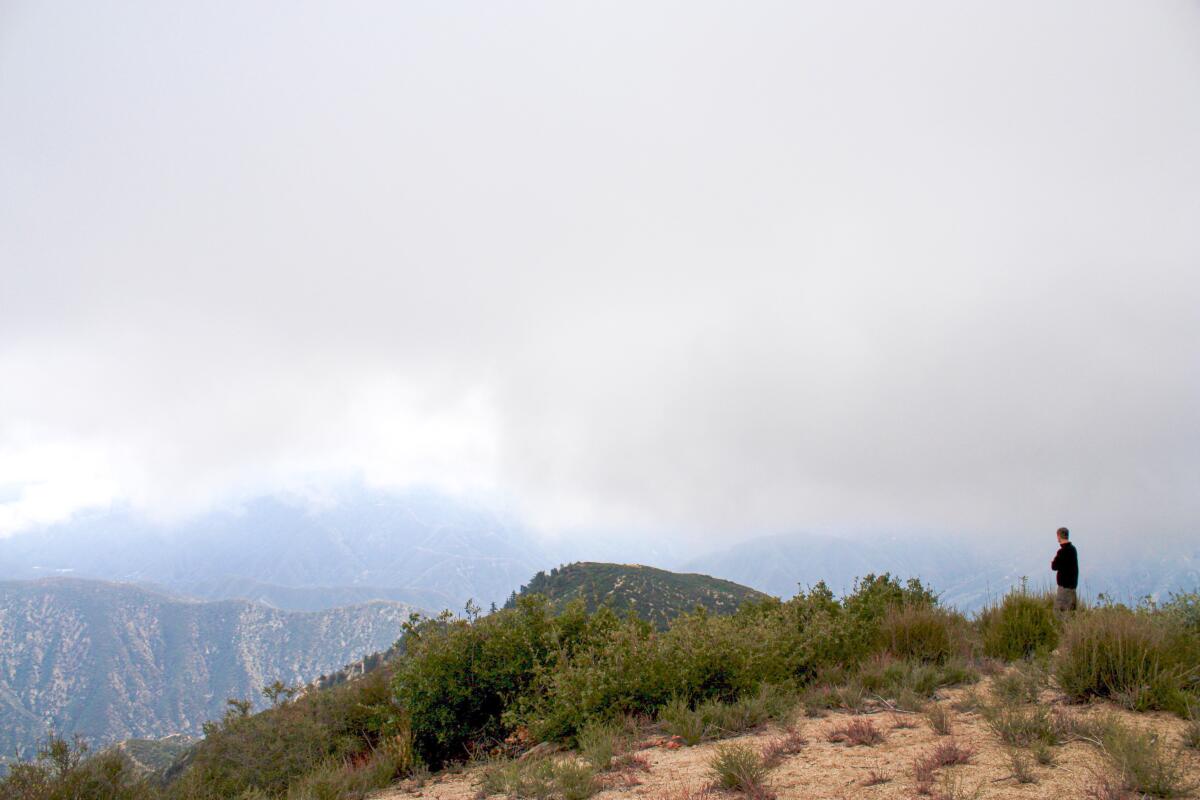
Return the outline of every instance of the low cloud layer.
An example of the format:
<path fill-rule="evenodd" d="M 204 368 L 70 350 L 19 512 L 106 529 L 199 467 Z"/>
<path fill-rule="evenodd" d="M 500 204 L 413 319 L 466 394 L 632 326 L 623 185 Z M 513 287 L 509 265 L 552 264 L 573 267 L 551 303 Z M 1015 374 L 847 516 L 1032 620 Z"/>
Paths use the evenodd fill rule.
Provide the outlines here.
<path fill-rule="evenodd" d="M 644 4 L 605 7 L 587 3 L 302 5 L 129 3 L 113 9 L 15 2 L 0 9 L 0 531 L 11 532 L 117 498 L 168 516 L 253 493 L 355 472 L 384 485 L 421 483 L 505 498 L 549 532 L 621 527 L 722 537 L 776 530 L 891 530 L 1015 536 L 1068 524 L 1099 536 L 1194 535 L 1200 520 L 1200 99 L 1200 8 L 1194 3 L 1079 2 L 1058 3 Z"/>

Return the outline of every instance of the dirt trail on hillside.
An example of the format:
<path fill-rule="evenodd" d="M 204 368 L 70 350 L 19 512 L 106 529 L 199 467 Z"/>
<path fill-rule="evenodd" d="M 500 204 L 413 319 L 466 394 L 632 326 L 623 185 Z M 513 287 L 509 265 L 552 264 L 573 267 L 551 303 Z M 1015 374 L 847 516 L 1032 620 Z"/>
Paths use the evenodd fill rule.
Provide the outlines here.
<path fill-rule="evenodd" d="M 1054 748 L 1055 766 L 1031 766 L 1036 783 L 1019 784 L 1013 776 L 1009 751 L 977 712 L 954 712 L 950 737 L 936 734 L 923 714 L 896 714 L 884 711 L 865 715 L 834 713 L 819 719 L 799 718 L 796 727 L 809 743 L 770 772 L 765 784 L 781 800 L 829 800 L 918 798 L 912 763 L 949 739 L 976 751 L 971 763 L 941 769 L 933 791 L 940 797 L 954 784 L 956 798 L 1018 798 L 1060 800 L 1089 797 L 1087 790 L 1107 768 L 1098 750 L 1088 743 L 1074 742 Z M 709 764 L 719 744 L 746 743 L 761 748 L 782 735 L 780 728 L 766 728 L 747 735 L 671 750 L 660 735 L 644 741 L 640 753 L 650 768 L 602 775 L 607 788 L 592 797 L 597 800 L 688 800 L 713 782 Z M 397 787 L 374 796 L 375 800 L 474 800 L 479 786 L 477 769 L 436 776 L 420 787 Z M 1180 745 L 1186 723 L 1170 714 L 1126 712 L 1109 703 L 1066 707 L 1070 714 L 1087 715 L 1114 712 L 1128 725 L 1155 730 L 1172 748 Z M 867 718 L 887 737 L 876 746 L 853 746 L 827 741 L 828 731 L 851 720 Z M 1191 778 L 1200 783 L 1200 754 L 1185 750 L 1182 755 Z M 938 703 L 948 707 L 967 690 L 955 689 L 939 692 Z M 712 791 L 712 799 L 744 797 L 736 792 Z M 1042 703 L 1061 705 L 1063 699 L 1046 692 Z M 913 728 L 893 727 L 901 716 L 917 725 Z M 873 773 L 890 779 L 876 785 L 866 785 Z"/>

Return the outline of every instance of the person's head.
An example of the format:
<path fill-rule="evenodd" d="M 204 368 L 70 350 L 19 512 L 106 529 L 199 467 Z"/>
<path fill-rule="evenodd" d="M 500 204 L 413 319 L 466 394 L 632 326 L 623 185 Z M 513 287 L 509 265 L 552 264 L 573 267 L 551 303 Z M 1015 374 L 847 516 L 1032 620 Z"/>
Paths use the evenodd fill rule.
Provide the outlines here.
<path fill-rule="evenodd" d="M 1057 541 L 1061 544 L 1065 543 L 1069 541 L 1069 530 L 1065 527 L 1060 527 L 1057 531 Z"/>

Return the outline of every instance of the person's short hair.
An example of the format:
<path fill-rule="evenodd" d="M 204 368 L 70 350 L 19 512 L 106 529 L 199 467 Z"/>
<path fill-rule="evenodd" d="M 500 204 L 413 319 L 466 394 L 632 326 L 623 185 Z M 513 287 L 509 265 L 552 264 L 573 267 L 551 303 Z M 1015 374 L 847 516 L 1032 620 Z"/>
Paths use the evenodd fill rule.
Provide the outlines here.
<path fill-rule="evenodd" d="M 1057 531 L 1058 536 L 1063 539 L 1069 539 L 1069 530 L 1065 527 L 1060 527 Z"/>

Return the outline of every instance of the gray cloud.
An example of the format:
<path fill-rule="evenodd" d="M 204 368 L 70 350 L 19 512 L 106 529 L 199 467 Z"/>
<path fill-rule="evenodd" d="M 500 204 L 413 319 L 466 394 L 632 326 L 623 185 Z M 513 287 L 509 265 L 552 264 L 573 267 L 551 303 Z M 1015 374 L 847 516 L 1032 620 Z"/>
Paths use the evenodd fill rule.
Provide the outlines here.
<path fill-rule="evenodd" d="M 359 470 L 384 483 L 427 482 L 509 496 L 549 530 L 612 525 L 724 535 L 793 528 L 939 530 L 998 535 L 1070 524 L 1115 538 L 1137 532 L 1192 534 L 1200 518 L 1200 346 L 1200 11 L 1194 3 L 762 3 L 751 7 L 691 2 L 619 6 L 558 2 L 491 5 L 126 4 L 106 9 L 9 2 L 0 14 L 0 484 L 26 487 L 0 517 L 9 530 L 117 495 L 158 510 L 186 509 L 311 475 Z"/>

